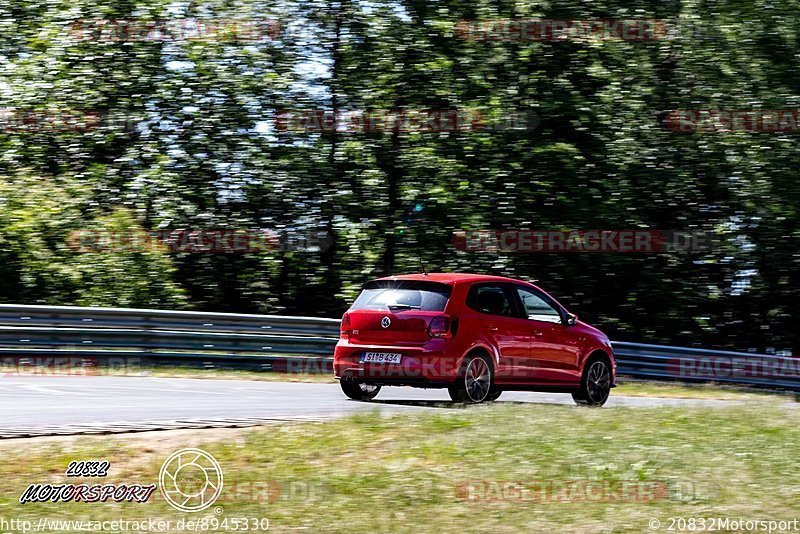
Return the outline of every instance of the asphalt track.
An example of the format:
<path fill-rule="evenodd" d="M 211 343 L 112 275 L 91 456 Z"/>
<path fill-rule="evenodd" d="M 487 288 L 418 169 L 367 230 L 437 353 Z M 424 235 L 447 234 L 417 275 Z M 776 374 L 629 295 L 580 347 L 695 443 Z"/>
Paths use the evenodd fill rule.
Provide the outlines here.
<path fill-rule="evenodd" d="M 363 411 L 406 412 L 465 409 L 450 403 L 446 390 L 427 390 L 408 388 L 384 388 L 372 403 L 347 400 L 337 384 L 139 377 L 82 376 L 10 377 L 0 377 L 0 438 L 48 435 L 129 432 L 164 429 L 250 426 L 272 422 L 299 420 L 327 420 Z M 613 396 L 613 392 L 604 410 L 620 406 L 644 407 L 665 406 L 713 406 L 730 404 L 730 401 Z M 506 392 L 498 402 L 573 404 L 571 396 L 562 394 Z"/>

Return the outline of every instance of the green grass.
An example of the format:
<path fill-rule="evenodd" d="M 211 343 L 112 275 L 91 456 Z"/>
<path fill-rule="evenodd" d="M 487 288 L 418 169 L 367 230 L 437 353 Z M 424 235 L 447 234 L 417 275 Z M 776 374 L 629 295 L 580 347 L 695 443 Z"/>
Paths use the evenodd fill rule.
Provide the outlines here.
<path fill-rule="evenodd" d="M 226 491 L 217 503 L 225 509 L 220 517 L 253 516 L 269 518 L 272 531 L 391 532 L 636 532 L 647 531 L 649 518 L 687 517 L 792 518 L 800 514 L 800 411 L 793 405 L 769 399 L 719 408 L 698 407 L 589 409 L 565 406 L 520 404 L 471 407 L 464 410 L 396 416 L 365 414 L 331 422 L 275 426 L 244 432 L 234 439 L 187 437 L 181 446 L 200 446 L 215 455 L 225 470 Z M 108 482 L 155 481 L 161 462 L 174 448 L 141 447 L 119 438 L 86 438 L 77 445 L 41 442 L 31 447 L 0 445 L 5 458 L 0 504 L 1 516 L 110 517 L 178 519 L 184 515 L 170 509 L 157 494 L 149 504 L 19 505 L 16 500 L 29 482 L 64 482 L 61 474 L 70 460 L 87 457 L 108 459 L 113 463 Z M 654 481 L 672 488 L 671 496 L 645 502 L 568 502 L 509 499 L 496 502 L 470 502 L 459 489 L 471 481 L 519 482 L 570 481 Z M 257 499 L 251 488 L 272 488 L 271 499 Z"/>
<path fill-rule="evenodd" d="M 633 380 L 622 377 L 618 387 L 612 391 L 612 395 L 681 398 L 739 400 L 780 399 L 790 401 L 794 399 L 794 394 L 786 392 L 711 383 L 683 384 L 676 382 L 658 382 Z"/>

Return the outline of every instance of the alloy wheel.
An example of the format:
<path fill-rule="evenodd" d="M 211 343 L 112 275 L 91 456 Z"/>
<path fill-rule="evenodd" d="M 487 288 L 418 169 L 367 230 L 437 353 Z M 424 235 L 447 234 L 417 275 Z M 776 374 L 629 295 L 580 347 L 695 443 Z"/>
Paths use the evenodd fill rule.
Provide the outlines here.
<path fill-rule="evenodd" d="M 587 393 L 590 400 L 594 403 L 603 403 L 608 396 L 610 391 L 611 376 L 607 365 L 601 361 L 596 361 L 591 366 L 587 375 Z"/>
<path fill-rule="evenodd" d="M 478 357 L 471 360 L 467 367 L 465 375 L 465 384 L 467 395 L 472 402 L 479 403 L 486 399 L 489 393 L 491 385 L 491 372 L 488 365 L 483 359 Z"/>

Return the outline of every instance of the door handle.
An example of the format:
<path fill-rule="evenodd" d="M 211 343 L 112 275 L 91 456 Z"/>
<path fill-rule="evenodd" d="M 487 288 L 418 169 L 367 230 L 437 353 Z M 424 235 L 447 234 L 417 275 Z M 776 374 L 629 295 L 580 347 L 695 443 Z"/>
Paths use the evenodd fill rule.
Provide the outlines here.
<path fill-rule="evenodd" d="M 544 335 L 544 333 L 540 331 L 536 331 L 531 334 L 535 337 L 540 337 Z"/>
<path fill-rule="evenodd" d="M 492 332 L 496 332 L 498 331 L 498 327 L 495 325 L 488 325 L 487 329 Z"/>

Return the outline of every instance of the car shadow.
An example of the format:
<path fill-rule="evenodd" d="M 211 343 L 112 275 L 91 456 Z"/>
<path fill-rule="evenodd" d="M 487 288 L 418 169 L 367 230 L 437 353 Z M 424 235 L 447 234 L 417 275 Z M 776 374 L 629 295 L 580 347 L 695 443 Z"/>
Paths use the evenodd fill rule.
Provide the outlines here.
<path fill-rule="evenodd" d="M 453 409 L 459 409 L 483 407 L 499 404 L 507 406 L 529 406 L 533 405 L 552 406 L 571 406 L 571 403 L 562 403 L 535 401 L 501 400 L 477 404 L 457 403 L 453 401 L 408 399 L 390 399 L 386 400 L 380 399 L 373 399 L 369 401 L 353 401 L 356 402 L 367 402 L 371 404 L 377 404 L 407 406 Z"/>
<path fill-rule="evenodd" d="M 443 408 L 453 409 L 451 408 L 463 408 L 467 406 L 466 404 L 440 400 L 436 401 L 432 400 L 431 401 L 415 399 L 404 400 L 400 399 L 392 399 L 388 400 L 378 399 L 374 399 L 367 402 L 373 404 L 396 405 L 422 407 Z"/>

